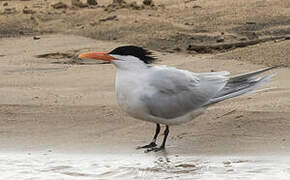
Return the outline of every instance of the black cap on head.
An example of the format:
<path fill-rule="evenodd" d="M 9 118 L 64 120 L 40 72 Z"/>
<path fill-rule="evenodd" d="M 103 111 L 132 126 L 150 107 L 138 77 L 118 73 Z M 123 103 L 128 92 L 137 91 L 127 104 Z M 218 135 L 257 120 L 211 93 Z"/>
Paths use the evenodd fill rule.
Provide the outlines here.
<path fill-rule="evenodd" d="M 152 57 L 152 52 L 141 47 L 135 46 L 123 46 L 116 48 L 108 53 L 111 54 L 127 56 L 134 56 L 138 58 L 145 63 L 148 64 L 152 63 L 156 59 L 153 55 Z"/>

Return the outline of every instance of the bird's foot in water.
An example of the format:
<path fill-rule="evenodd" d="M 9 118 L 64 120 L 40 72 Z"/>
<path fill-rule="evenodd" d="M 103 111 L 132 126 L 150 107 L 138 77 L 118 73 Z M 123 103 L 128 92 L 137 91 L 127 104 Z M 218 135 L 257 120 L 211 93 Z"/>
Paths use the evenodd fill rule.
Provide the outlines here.
<path fill-rule="evenodd" d="M 151 142 L 150 144 L 142 146 L 139 146 L 135 149 L 140 149 L 149 148 L 153 148 L 157 146 L 158 145 L 154 142 Z"/>
<path fill-rule="evenodd" d="M 149 148 L 143 152 L 147 153 L 152 151 L 157 152 L 163 150 L 165 150 L 165 147 L 161 146 L 159 147 L 155 147 Z"/>

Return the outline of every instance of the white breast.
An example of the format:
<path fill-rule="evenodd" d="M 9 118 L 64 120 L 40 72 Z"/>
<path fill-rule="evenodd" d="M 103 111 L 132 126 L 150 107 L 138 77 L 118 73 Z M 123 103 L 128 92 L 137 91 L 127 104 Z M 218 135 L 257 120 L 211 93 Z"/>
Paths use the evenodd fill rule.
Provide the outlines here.
<path fill-rule="evenodd" d="M 117 96 L 117 101 L 121 108 L 131 116 L 139 119 L 146 120 L 150 120 L 147 118 L 148 114 L 147 109 L 143 102 L 139 98 L 141 94 L 140 92 L 144 89 L 146 85 L 142 76 L 142 73 L 140 74 L 136 73 L 138 72 L 123 71 L 117 71 L 116 79 L 115 84 L 115 88 Z"/>

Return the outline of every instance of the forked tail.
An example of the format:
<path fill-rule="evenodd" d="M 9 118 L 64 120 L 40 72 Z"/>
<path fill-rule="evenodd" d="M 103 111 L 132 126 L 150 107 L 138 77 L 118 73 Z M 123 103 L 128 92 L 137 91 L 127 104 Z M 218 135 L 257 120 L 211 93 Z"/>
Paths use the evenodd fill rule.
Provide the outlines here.
<path fill-rule="evenodd" d="M 252 72 L 236 76 L 230 78 L 227 83 L 221 91 L 205 105 L 210 105 L 227 99 L 242 95 L 247 93 L 254 92 L 255 89 L 263 85 L 271 80 L 274 75 L 275 74 L 268 75 L 261 77 L 257 77 L 258 74 L 265 72 L 274 68 L 276 67 L 269 67 L 271 68 L 267 68 Z"/>

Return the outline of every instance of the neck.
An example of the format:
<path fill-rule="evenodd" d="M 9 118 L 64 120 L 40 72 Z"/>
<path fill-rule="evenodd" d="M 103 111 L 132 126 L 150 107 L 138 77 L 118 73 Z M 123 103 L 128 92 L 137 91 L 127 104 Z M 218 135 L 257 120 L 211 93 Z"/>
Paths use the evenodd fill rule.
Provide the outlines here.
<path fill-rule="evenodd" d="M 127 70 L 134 72 L 134 71 L 138 71 L 143 70 L 148 68 L 147 64 L 144 63 L 144 62 L 137 58 L 132 56 L 127 56 L 125 57 L 119 57 L 117 58 L 121 60 L 117 60 L 111 62 L 116 66 L 116 68 L 119 70 Z"/>

